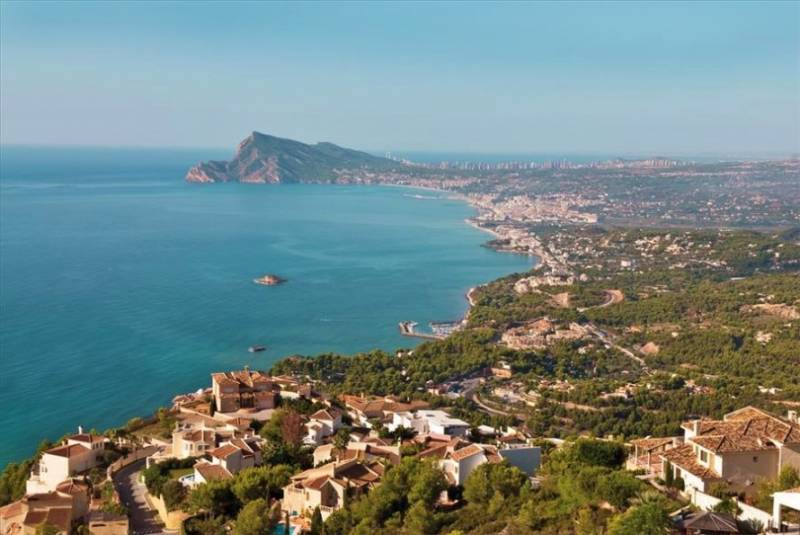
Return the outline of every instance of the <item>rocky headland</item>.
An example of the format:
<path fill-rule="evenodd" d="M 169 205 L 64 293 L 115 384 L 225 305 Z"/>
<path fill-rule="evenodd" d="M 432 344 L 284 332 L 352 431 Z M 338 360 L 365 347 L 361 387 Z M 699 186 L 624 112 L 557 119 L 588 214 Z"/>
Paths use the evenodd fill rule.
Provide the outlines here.
<path fill-rule="evenodd" d="M 192 167 L 186 175 L 186 181 L 201 183 L 232 182 L 266 184 L 285 183 L 320 183 L 337 182 L 342 175 L 356 170 L 371 171 L 387 171 L 400 166 L 397 162 L 359 151 L 341 147 L 331 143 L 323 142 L 312 145 L 292 140 L 254 132 L 240 143 L 234 158 L 228 161 L 212 161 L 202 162 Z"/>

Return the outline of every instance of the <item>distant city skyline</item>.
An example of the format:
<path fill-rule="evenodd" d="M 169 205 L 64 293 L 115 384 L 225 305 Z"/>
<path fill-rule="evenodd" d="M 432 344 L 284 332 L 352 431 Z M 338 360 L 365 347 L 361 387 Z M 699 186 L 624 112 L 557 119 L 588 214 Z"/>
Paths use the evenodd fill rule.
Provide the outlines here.
<path fill-rule="evenodd" d="M 253 129 L 306 142 L 327 141 L 368 151 L 525 155 L 530 154 L 692 157 L 699 156 L 781 157 L 800 154 L 800 2 L 630 3 L 267 3 L 28 3 L 0 2 L 0 144 L 234 148 Z"/>

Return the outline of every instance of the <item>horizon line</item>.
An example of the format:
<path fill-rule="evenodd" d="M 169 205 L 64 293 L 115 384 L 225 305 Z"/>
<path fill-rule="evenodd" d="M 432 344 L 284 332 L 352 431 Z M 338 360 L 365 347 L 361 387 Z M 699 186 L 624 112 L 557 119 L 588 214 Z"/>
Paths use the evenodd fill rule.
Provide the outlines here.
<path fill-rule="evenodd" d="M 369 153 L 383 155 L 387 153 L 415 153 L 428 155 L 491 156 L 526 157 L 541 156 L 562 157 L 577 156 L 602 158 L 606 160 L 613 159 L 634 158 L 642 160 L 660 158 L 681 160 L 695 158 L 718 158 L 722 161 L 738 161 L 735 159 L 780 161 L 791 160 L 800 158 L 800 151 L 789 153 L 783 151 L 743 150 L 721 152 L 715 151 L 684 153 L 680 151 L 629 151 L 573 150 L 499 151 L 483 151 L 464 149 L 417 149 L 413 148 L 397 149 L 354 148 L 341 145 L 342 147 Z M 123 150 L 183 150 L 187 151 L 206 150 L 235 152 L 235 147 L 188 145 L 111 145 L 89 144 L 19 143 L 0 143 L 0 148 L 25 148 Z"/>
<path fill-rule="evenodd" d="M 601 150 L 571 150 L 541 149 L 528 151 L 516 150 L 491 150 L 408 148 L 399 149 L 375 148 L 356 148 L 340 145 L 345 148 L 372 153 L 414 153 L 434 155 L 454 154 L 463 155 L 498 156 L 508 156 L 525 157 L 539 155 L 570 156 L 627 157 L 634 156 L 645 159 L 656 158 L 729 157 L 784 160 L 800 158 L 800 149 L 796 152 L 752 150 L 710 151 L 691 152 L 675 151 L 641 151 L 629 150 L 623 151 Z M 0 143 L 0 148 L 33 148 L 78 149 L 188 150 L 235 151 L 235 147 L 204 145 L 114 145 L 93 144 L 15 143 Z"/>

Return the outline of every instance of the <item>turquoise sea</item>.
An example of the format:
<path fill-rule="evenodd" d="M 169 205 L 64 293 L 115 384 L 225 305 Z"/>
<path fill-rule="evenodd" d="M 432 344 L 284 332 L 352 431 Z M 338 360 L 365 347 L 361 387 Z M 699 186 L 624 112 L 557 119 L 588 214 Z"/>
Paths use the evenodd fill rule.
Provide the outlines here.
<path fill-rule="evenodd" d="M 54 439 L 80 425 L 104 429 L 168 404 L 174 395 L 210 385 L 210 372 L 244 366 L 264 368 L 283 356 L 331 351 L 350 353 L 378 348 L 389 350 L 418 343 L 398 334 L 397 322 L 459 319 L 466 309 L 465 292 L 473 285 L 532 267 L 532 258 L 490 251 L 480 246 L 490 236 L 463 223 L 474 211 L 467 205 L 434 192 L 387 187 L 307 185 L 196 185 L 183 182 L 186 169 L 198 160 L 229 157 L 228 153 L 206 150 L 70 149 L 3 147 L 0 153 L 0 388 L 0 467 L 30 455 L 42 438 Z M 289 280 L 277 287 L 256 286 L 252 278 L 273 272 Z M 267 352 L 251 354 L 246 349 L 253 344 L 266 344 Z"/>

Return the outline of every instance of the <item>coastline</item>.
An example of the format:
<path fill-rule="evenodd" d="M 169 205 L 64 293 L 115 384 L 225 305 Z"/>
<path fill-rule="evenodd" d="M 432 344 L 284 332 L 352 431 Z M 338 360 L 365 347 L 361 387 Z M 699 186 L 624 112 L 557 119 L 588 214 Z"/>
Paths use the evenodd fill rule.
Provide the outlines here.
<path fill-rule="evenodd" d="M 436 300 L 447 305 L 429 310 L 428 308 L 398 307 L 398 311 L 383 314 L 391 319 L 383 324 L 392 326 L 392 337 L 396 331 L 397 320 L 408 318 L 398 317 L 408 314 L 409 318 L 417 314 L 427 314 L 433 319 L 445 319 L 457 321 L 464 319 L 469 313 L 472 306 L 469 299 L 464 294 L 472 287 L 517 272 L 527 271 L 532 266 L 523 256 L 509 262 L 507 256 L 505 261 L 499 261 L 500 267 L 492 271 L 481 271 L 465 270 L 465 274 L 456 279 L 460 284 L 450 285 L 455 287 L 450 289 L 449 297 Z M 148 393 L 140 394 L 134 397 L 129 397 L 127 401 L 119 404 L 129 406 L 125 410 L 135 411 L 135 413 L 123 414 L 124 418 L 118 419 L 112 413 L 110 418 L 95 410 L 90 407 L 85 408 L 75 405 L 76 410 L 72 411 L 63 421 L 92 425 L 100 429 L 123 425 L 126 418 L 149 413 L 150 408 L 154 409 L 167 402 L 173 393 L 191 390 L 192 385 L 185 386 L 182 384 L 177 387 L 168 387 L 152 395 Z M 437 208 L 438 203 L 434 203 L 434 207 L 424 207 L 424 213 L 440 212 L 442 216 L 436 215 L 437 220 L 446 215 L 450 222 L 445 225 L 454 230 L 445 235 L 449 241 L 460 240 L 464 245 L 458 249 L 466 248 L 473 251 L 474 255 L 492 256 L 492 252 L 482 252 L 478 248 L 487 240 L 461 226 L 464 219 L 475 214 L 474 210 L 466 209 L 462 203 L 448 203 L 444 198 L 468 202 L 467 198 L 449 191 L 432 188 L 426 188 L 442 197 L 442 208 Z M 3 464 L 22 461 L 35 451 L 35 446 L 42 437 L 57 439 L 61 431 L 57 421 L 50 426 L 49 422 L 39 428 L 33 439 L 19 440 L 14 445 L 14 449 L 8 451 L 12 455 L 7 458 L 3 455 Z M 270 344 L 269 352 L 258 356 L 262 366 L 269 368 L 272 364 L 272 359 L 278 360 L 297 352 L 296 350 L 285 350 L 285 346 L 278 349 L 278 344 Z M 247 347 L 255 342 L 264 342 L 263 338 L 257 335 L 251 337 L 248 333 L 239 345 L 232 346 L 234 351 L 240 350 L 244 355 L 241 360 L 254 358 L 245 353 Z M 205 349 L 190 344 L 191 350 L 183 350 L 183 341 L 171 343 L 174 347 L 174 353 L 188 354 L 192 352 L 198 353 L 204 353 Z M 355 355 L 376 346 L 364 344 L 363 349 L 358 347 L 353 350 L 346 350 L 341 353 L 347 355 Z M 385 347 L 390 352 L 399 347 L 408 347 L 407 343 L 401 341 L 395 342 L 390 340 Z M 403 190 L 385 190 L 382 195 L 398 198 L 402 197 Z M 221 368 L 221 366 L 201 362 L 196 369 L 209 368 L 208 371 L 216 371 L 210 368 Z M 408 205 L 404 210 L 406 214 L 413 214 L 419 205 Z M 285 268 L 276 265 L 272 267 L 282 275 L 292 278 L 290 273 L 283 273 Z M 315 355 L 328 350 L 326 349 L 313 349 L 305 354 Z M 226 351 L 231 352 L 223 348 L 214 347 L 209 351 L 217 351 L 219 355 Z M 271 293 L 259 293 L 255 295 L 269 296 L 270 301 L 277 294 Z M 251 278 L 243 279 L 242 286 L 251 284 Z M 498 261 L 486 260 L 487 266 L 496 265 Z M 471 253 L 461 257 L 468 260 L 475 257 Z M 416 186 L 404 186 L 408 192 Z M 287 291 L 278 291 L 281 296 Z M 203 346 L 210 347 L 207 343 L 203 341 Z M 189 383 L 195 383 L 192 376 Z M 124 379 L 118 383 L 125 385 Z M 403 209 L 400 202 L 398 210 Z M 410 314 L 401 311 L 410 310 Z M 235 355 L 232 360 L 238 361 Z M 166 392 L 170 396 L 163 396 Z M 178 362 L 176 359 L 169 362 Z M 326 322 L 323 326 L 330 325 Z M 452 276 L 446 275 L 447 279 Z M 78 414 L 73 417 L 72 413 Z M 334 194 L 334 190 L 329 193 Z"/>
<path fill-rule="evenodd" d="M 512 236 L 502 234 L 497 230 L 481 225 L 480 218 L 490 212 L 487 208 L 466 195 L 429 186 L 419 186 L 403 184 L 380 184 L 391 187 L 429 191 L 445 194 L 451 199 L 463 202 L 475 209 L 477 215 L 463 220 L 466 224 L 476 229 L 489 234 L 499 240 L 513 240 Z M 534 243 L 526 245 L 527 251 L 510 250 L 491 246 L 486 242 L 487 247 L 498 253 L 507 253 L 524 255 L 537 258 L 535 264 L 531 269 L 536 270 L 546 267 L 554 271 L 561 267 L 543 250 L 538 238 L 526 232 L 524 237 Z M 467 325 L 471 311 L 475 305 L 475 293 L 478 289 L 493 281 L 486 281 L 468 289 L 465 296 L 468 306 L 461 321 L 463 328 Z"/>

